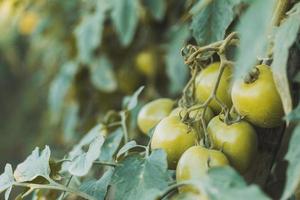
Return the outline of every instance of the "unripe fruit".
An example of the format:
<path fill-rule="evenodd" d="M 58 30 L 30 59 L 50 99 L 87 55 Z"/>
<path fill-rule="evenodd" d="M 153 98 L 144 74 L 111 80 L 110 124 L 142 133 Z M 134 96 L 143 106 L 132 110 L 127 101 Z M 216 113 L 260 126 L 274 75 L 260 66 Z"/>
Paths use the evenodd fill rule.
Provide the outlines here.
<path fill-rule="evenodd" d="M 151 141 L 151 149 L 163 149 L 167 154 L 168 164 L 170 169 L 175 169 L 178 161 L 181 156 L 184 152 L 186 150 L 190 147 L 195 145 L 197 141 L 197 135 L 195 130 L 182 122 L 181 122 L 179 117 L 173 116 L 169 116 L 160 121 L 156 127 Z"/>
<path fill-rule="evenodd" d="M 256 132 L 252 125 L 244 120 L 228 125 L 220 119 L 220 116 L 215 116 L 209 123 L 207 129 L 209 136 L 211 142 L 214 149 L 221 150 L 227 157 L 231 165 L 237 169 L 240 173 L 245 173 L 250 166 L 257 152 L 258 144 Z"/>
<path fill-rule="evenodd" d="M 219 72 L 220 64 L 221 63 L 217 62 L 211 64 L 204 69 L 197 75 L 196 80 L 196 97 L 199 102 L 203 103 L 209 98 L 212 93 L 216 83 Z M 227 107 L 231 107 L 232 103 L 230 95 L 230 89 L 231 91 L 230 84 L 232 75 L 232 71 L 231 66 L 227 66 L 224 70 L 224 71 L 221 77 L 216 94 L 217 98 L 224 103 Z M 214 111 L 216 114 L 220 113 L 221 109 L 220 105 L 218 104 L 216 100 L 212 100 L 209 105 Z"/>
<path fill-rule="evenodd" d="M 248 83 L 241 79 L 234 82 L 232 89 L 231 95 L 234 106 L 238 113 L 245 117 L 246 120 L 257 126 L 264 128 L 270 128 L 278 126 L 282 123 L 282 118 L 284 114 L 282 103 L 274 82 L 273 78 L 272 73 L 269 67 L 265 65 L 257 65 L 258 74 L 256 79 Z"/>
<path fill-rule="evenodd" d="M 161 120 L 170 114 L 174 105 L 174 101 L 170 99 L 166 98 L 160 98 L 145 104 L 139 112 L 137 121 L 139 129 L 145 134 L 147 134 L 149 130 L 155 126 Z"/>
<path fill-rule="evenodd" d="M 176 173 L 176 178 L 177 182 L 179 182 L 194 179 L 200 179 L 205 175 L 208 170 L 209 169 L 213 167 L 229 165 L 229 162 L 226 156 L 220 151 L 213 150 L 211 149 L 207 149 L 201 146 L 193 146 L 184 152 L 179 161 L 177 166 Z M 185 186 L 181 188 L 180 189 L 181 192 L 197 192 L 198 190 L 192 186 Z"/>

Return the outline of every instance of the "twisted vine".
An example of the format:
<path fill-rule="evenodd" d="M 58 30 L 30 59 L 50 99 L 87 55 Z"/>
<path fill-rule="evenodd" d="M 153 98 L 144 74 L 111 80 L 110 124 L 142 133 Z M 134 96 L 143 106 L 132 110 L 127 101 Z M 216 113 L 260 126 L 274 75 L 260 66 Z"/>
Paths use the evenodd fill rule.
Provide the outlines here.
<path fill-rule="evenodd" d="M 234 63 L 227 59 L 225 52 L 229 46 L 238 44 L 238 36 L 236 32 L 232 32 L 223 40 L 212 43 L 206 46 L 201 47 L 190 45 L 182 49 L 182 56 L 183 54 L 185 64 L 189 66 L 191 70 L 191 78 L 184 89 L 182 97 L 179 101 L 179 106 L 182 107 L 187 108 L 186 116 L 190 116 L 191 111 L 197 111 L 196 117 L 202 108 L 202 111 L 200 117 L 201 125 L 203 129 L 204 133 L 204 145 L 207 147 L 211 147 L 209 139 L 205 119 L 205 115 L 208 107 L 211 101 L 215 100 L 223 110 L 220 112 L 225 114 L 224 121 L 226 124 L 230 124 L 240 120 L 241 118 L 239 115 L 235 121 L 230 119 L 230 110 L 217 96 L 217 92 L 221 79 L 223 73 L 226 68 Z M 195 105 L 195 80 L 198 72 L 203 68 L 209 58 L 215 53 L 219 56 L 220 60 L 220 65 L 216 82 L 210 95 L 204 103 Z M 196 106 L 191 107 L 192 105 Z"/>

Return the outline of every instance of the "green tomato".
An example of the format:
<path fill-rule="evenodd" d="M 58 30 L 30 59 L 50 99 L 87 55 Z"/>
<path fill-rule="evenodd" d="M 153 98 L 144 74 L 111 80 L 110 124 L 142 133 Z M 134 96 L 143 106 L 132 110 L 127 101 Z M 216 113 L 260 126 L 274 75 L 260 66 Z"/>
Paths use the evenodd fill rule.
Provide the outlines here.
<path fill-rule="evenodd" d="M 186 150 L 190 147 L 196 144 L 198 138 L 195 130 L 182 122 L 181 122 L 179 117 L 173 116 L 169 116 L 160 121 L 156 127 L 151 141 L 151 149 L 163 149 L 167 153 L 168 165 L 170 169 L 175 169 L 178 161 L 181 156 L 184 152 Z"/>
<path fill-rule="evenodd" d="M 195 82 L 196 80 L 196 98 L 199 102 L 204 103 L 209 97 L 212 93 L 218 76 L 220 64 L 221 63 L 217 62 L 211 64 L 201 71 L 197 76 Z M 232 103 L 230 95 L 230 91 L 231 89 L 230 85 L 232 74 L 232 68 L 231 66 L 227 66 L 224 70 L 216 94 L 219 100 L 229 107 L 231 107 Z M 216 113 L 220 113 L 221 109 L 220 105 L 218 104 L 216 100 L 213 99 L 210 103 L 209 105 L 213 110 Z"/>
<path fill-rule="evenodd" d="M 161 98 L 150 102 L 143 106 L 139 112 L 137 120 L 138 126 L 143 133 L 147 134 L 149 130 L 155 126 L 161 120 L 170 114 L 174 105 L 174 101 L 170 99 L 166 98 Z"/>
<path fill-rule="evenodd" d="M 250 122 L 257 126 L 264 128 L 270 128 L 278 126 L 282 123 L 282 118 L 284 114 L 282 103 L 274 82 L 273 78 L 272 73 L 269 67 L 265 65 L 258 65 L 257 68 L 259 72 L 257 79 L 247 84 L 244 80 L 240 79 L 234 82 L 231 95 L 234 107 L 241 115 L 245 116 L 245 119 Z"/>
<path fill-rule="evenodd" d="M 252 162 L 257 151 L 258 145 L 257 137 L 256 132 L 252 125 L 245 121 L 244 120 L 228 125 L 221 120 L 219 116 L 215 116 L 209 123 L 207 128 L 210 140 L 214 148 L 220 150 L 226 155 L 229 160 L 231 165 L 237 169 L 240 173 L 245 173 L 250 166 Z"/>
<path fill-rule="evenodd" d="M 179 160 L 176 171 L 176 178 L 177 182 L 180 182 L 193 179 L 200 179 L 205 175 L 208 170 L 209 169 L 213 167 L 229 165 L 229 162 L 226 156 L 220 151 L 205 148 L 201 146 L 194 146 L 189 148 L 189 149 L 185 151 Z M 181 188 L 180 189 L 181 192 L 196 192 L 200 190 L 198 190 L 192 186 L 185 186 Z"/>

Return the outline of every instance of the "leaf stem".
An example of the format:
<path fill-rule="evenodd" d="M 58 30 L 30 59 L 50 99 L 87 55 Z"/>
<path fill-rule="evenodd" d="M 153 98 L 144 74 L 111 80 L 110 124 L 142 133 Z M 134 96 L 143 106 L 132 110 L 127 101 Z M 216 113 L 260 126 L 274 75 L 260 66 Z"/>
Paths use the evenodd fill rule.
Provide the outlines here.
<path fill-rule="evenodd" d="M 284 15 L 289 3 L 289 0 L 277 0 L 277 1 L 273 15 L 272 20 L 272 22 L 273 26 L 277 26 L 279 25 L 281 20 L 283 16 Z"/>
<path fill-rule="evenodd" d="M 128 143 L 128 133 L 126 121 L 127 117 L 126 111 L 122 111 L 120 112 L 121 120 L 121 125 L 123 130 L 124 136 L 124 142 L 125 144 Z"/>
<path fill-rule="evenodd" d="M 73 175 L 71 175 L 67 182 L 66 187 L 68 187 L 71 182 L 71 181 L 73 177 Z M 63 200 L 66 194 L 65 190 L 61 195 L 58 200 Z"/>
<path fill-rule="evenodd" d="M 47 189 L 63 191 L 75 194 L 85 199 L 92 200 L 96 200 L 95 198 L 87 194 L 77 190 L 72 189 L 60 184 L 55 182 L 56 181 L 50 180 L 52 181 L 48 184 L 44 185 L 40 184 L 28 183 L 14 183 L 15 186 L 23 187 L 27 187 L 33 189 L 31 190 L 40 189 Z"/>
<path fill-rule="evenodd" d="M 119 165 L 117 163 L 102 161 L 95 161 L 93 162 L 94 164 L 105 165 L 115 167 Z"/>

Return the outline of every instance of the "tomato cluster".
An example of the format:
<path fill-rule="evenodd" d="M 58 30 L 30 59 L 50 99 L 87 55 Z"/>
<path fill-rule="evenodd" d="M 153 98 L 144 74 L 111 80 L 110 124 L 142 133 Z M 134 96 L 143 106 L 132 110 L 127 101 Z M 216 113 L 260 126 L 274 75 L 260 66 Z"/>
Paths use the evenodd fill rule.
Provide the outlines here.
<path fill-rule="evenodd" d="M 169 169 L 176 169 L 176 178 L 178 182 L 193 179 L 201 179 L 206 172 L 210 168 L 219 166 L 230 165 L 242 174 L 246 173 L 250 166 L 257 152 L 258 146 L 258 141 L 257 134 L 254 127 L 270 128 L 275 127 L 280 125 L 283 114 L 283 110 L 282 103 L 274 83 L 270 67 L 266 65 L 257 65 L 247 78 L 243 78 L 233 81 L 232 76 L 233 66 L 229 65 L 224 69 L 220 78 L 220 63 L 216 62 L 209 65 L 204 69 L 200 71 L 195 79 L 195 99 L 197 103 L 189 108 L 183 107 L 174 108 L 175 102 L 170 99 L 157 99 L 145 105 L 141 110 L 138 116 L 138 124 L 142 132 L 147 134 L 151 128 L 155 127 L 151 142 L 151 149 L 164 149 L 167 155 Z M 184 186 L 179 191 L 187 191 L 194 192 L 197 190 L 191 186 Z M 224 112 L 224 107 L 235 111 L 237 113 Z M 219 77 L 217 89 L 218 90 L 214 91 L 216 83 Z M 234 116 L 240 117 L 233 121 Z"/>

